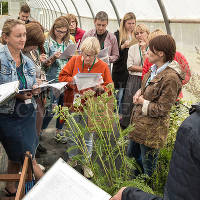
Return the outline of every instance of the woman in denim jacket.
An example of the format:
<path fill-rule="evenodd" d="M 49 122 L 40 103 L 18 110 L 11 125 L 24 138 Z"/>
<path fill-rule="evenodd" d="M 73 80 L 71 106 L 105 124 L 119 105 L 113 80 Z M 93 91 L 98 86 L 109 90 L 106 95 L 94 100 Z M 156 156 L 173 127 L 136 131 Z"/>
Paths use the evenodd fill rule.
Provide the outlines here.
<path fill-rule="evenodd" d="M 30 151 L 32 155 L 33 159 L 33 167 L 35 172 L 36 178 L 40 178 L 42 176 L 42 172 L 40 168 L 37 164 L 35 158 L 35 153 L 38 143 L 38 138 L 36 132 L 36 125 L 35 102 L 32 96 L 39 91 L 35 90 L 33 92 L 30 91 L 21 93 L 16 95 L 11 99 L 4 102 L 0 105 L 0 140 L 5 149 L 9 159 L 8 164 L 8 173 L 18 173 L 23 162 L 25 152 Z M 2 41 L 4 45 L 0 47 L 0 59 L 1 63 L 0 68 L 0 84 L 2 84 L 14 81 L 19 81 L 19 90 L 28 89 L 32 89 L 36 87 L 35 68 L 33 62 L 29 58 L 22 54 L 21 50 L 23 49 L 26 41 L 26 29 L 24 23 L 19 20 L 12 19 L 8 19 L 4 24 L 2 31 Z M 16 186 L 15 182 L 8 182 L 5 189 L 8 196 L 15 196 L 16 192 Z"/>
<path fill-rule="evenodd" d="M 44 65 L 46 69 L 46 76 L 48 81 L 55 79 L 55 82 L 58 82 L 58 77 L 60 72 L 65 65 L 68 61 L 68 59 L 64 60 L 63 59 L 59 59 L 60 55 L 64 52 L 68 45 L 73 43 L 70 39 L 69 25 L 67 20 L 66 17 L 62 16 L 58 18 L 57 18 L 54 23 L 44 44 L 45 51 L 48 58 L 44 63 Z M 50 102 L 47 103 L 49 104 L 46 109 L 46 113 L 43 121 L 43 125 L 42 129 L 46 129 L 54 114 L 52 111 L 52 109 L 56 104 L 63 105 L 63 95 L 61 95 L 58 100 L 51 91 L 50 97 Z M 59 133 L 63 126 L 59 123 L 59 119 L 57 119 L 56 127 L 57 129 L 57 133 Z"/>

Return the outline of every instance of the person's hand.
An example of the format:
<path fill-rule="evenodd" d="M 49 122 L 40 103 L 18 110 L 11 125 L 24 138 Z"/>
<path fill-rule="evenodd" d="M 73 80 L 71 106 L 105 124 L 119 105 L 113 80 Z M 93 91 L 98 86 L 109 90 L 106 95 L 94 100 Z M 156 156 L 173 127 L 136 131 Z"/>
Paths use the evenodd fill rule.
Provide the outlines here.
<path fill-rule="evenodd" d="M 99 85 L 93 88 L 95 89 L 93 89 L 97 94 L 98 95 L 102 95 L 100 94 L 104 93 L 105 90 L 104 90 L 103 86 Z"/>
<path fill-rule="evenodd" d="M 122 193 L 126 187 L 122 187 L 117 193 L 118 194 L 116 194 L 109 200 L 121 200 L 122 198 Z"/>
<path fill-rule="evenodd" d="M 58 59 L 62 53 L 59 51 L 55 53 L 54 56 L 57 60 Z"/>
<path fill-rule="evenodd" d="M 142 51 L 146 51 L 147 46 L 147 42 L 144 41 L 144 40 L 140 40 L 142 41 L 139 41 L 139 45 L 140 45 Z"/>
<path fill-rule="evenodd" d="M 42 79 L 38 78 L 36 78 L 37 85 L 40 85 L 44 83 L 44 81 Z"/>
<path fill-rule="evenodd" d="M 130 42 L 129 40 L 126 40 L 122 46 L 121 44 L 121 49 L 127 48 L 129 46 Z"/>
<path fill-rule="evenodd" d="M 133 103 L 136 104 L 137 104 L 138 100 L 141 95 L 141 89 L 139 89 L 135 94 L 133 97 Z"/>
<path fill-rule="evenodd" d="M 45 62 L 47 58 L 46 54 L 41 54 L 40 57 L 39 57 L 41 62 Z"/>
<path fill-rule="evenodd" d="M 32 98 L 32 94 L 29 90 L 28 92 L 23 92 L 23 94 L 16 94 L 16 98 L 20 99 L 21 100 L 33 99 Z"/>
<path fill-rule="evenodd" d="M 33 93 L 33 95 L 37 95 L 41 93 L 41 89 L 37 87 L 39 86 L 37 85 L 33 85 L 32 95 Z"/>
<path fill-rule="evenodd" d="M 138 99 L 136 103 L 136 104 L 140 104 L 143 105 L 144 101 L 143 95 L 141 95 Z"/>

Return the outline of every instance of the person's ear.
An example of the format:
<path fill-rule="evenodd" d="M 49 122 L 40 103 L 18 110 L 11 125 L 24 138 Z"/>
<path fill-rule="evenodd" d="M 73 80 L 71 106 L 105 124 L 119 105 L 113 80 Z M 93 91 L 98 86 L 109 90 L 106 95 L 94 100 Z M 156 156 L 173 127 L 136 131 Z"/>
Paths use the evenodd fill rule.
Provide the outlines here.
<path fill-rule="evenodd" d="M 2 33 L 2 37 L 3 41 L 7 42 L 6 43 L 7 45 L 8 41 L 8 36 L 4 33 Z"/>
<path fill-rule="evenodd" d="M 164 57 L 164 55 L 165 55 L 163 51 L 158 51 L 157 55 L 160 57 Z"/>

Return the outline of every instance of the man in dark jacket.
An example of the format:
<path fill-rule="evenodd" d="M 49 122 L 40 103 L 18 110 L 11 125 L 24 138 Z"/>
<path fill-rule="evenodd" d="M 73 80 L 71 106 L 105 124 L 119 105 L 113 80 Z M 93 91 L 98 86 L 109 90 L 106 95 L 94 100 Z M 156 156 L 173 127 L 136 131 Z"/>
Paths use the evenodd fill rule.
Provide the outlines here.
<path fill-rule="evenodd" d="M 178 130 L 176 140 L 172 157 L 170 164 L 170 168 L 167 182 L 165 187 L 164 198 L 158 197 L 154 195 L 146 193 L 136 188 L 129 187 L 125 188 L 121 188 L 116 195 L 111 198 L 111 200 L 200 200 L 200 139 L 200 103 L 197 104 L 192 106 L 190 113 L 191 114 L 182 124 Z"/>

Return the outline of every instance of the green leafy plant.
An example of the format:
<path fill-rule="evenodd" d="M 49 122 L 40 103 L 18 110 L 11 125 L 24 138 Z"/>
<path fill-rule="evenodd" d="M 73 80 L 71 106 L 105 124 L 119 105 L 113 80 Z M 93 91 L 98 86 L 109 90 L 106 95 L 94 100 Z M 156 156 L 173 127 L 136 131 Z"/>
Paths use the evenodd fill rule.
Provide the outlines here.
<path fill-rule="evenodd" d="M 169 168 L 171 158 L 174 147 L 174 145 L 176 138 L 177 131 L 179 127 L 183 121 L 189 114 L 188 109 L 189 105 L 185 102 L 181 101 L 176 104 L 176 105 L 172 107 L 170 114 L 170 124 L 169 131 L 166 144 L 160 151 L 156 169 L 151 179 L 152 186 L 151 186 L 156 194 L 162 195 L 164 191 L 164 187 L 167 179 Z"/>
<path fill-rule="evenodd" d="M 106 92 L 98 96 L 95 96 L 95 92 L 91 90 L 85 92 L 83 95 L 76 99 L 74 104 L 75 112 L 71 113 L 67 107 L 56 107 L 55 110 L 57 117 L 61 117 L 65 122 L 66 128 L 66 135 L 73 131 L 73 140 L 77 144 L 66 151 L 70 151 L 77 147 L 81 153 L 72 159 L 79 161 L 83 165 L 87 165 L 91 169 L 94 174 L 92 181 L 100 187 L 112 195 L 123 186 L 136 186 L 144 191 L 153 193 L 152 189 L 146 184 L 144 176 L 134 177 L 134 170 L 138 169 L 135 160 L 126 156 L 127 142 L 128 144 L 127 136 L 133 131 L 134 127 L 133 125 L 128 126 L 125 130 L 120 129 L 119 116 L 117 106 L 117 102 L 115 98 L 115 92 L 112 84 L 108 84 Z M 84 137 L 87 132 L 94 133 L 93 142 L 93 155 L 91 158 L 88 154 Z M 74 117 L 77 115 L 87 116 L 87 122 L 85 122 L 86 126 L 83 126 L 75 121 Z M 83 106 L 81 104 L 85 102 Z M 75 127 L 75 132 L 73 127 Z"/>

